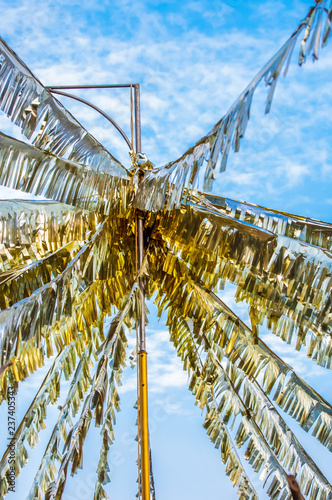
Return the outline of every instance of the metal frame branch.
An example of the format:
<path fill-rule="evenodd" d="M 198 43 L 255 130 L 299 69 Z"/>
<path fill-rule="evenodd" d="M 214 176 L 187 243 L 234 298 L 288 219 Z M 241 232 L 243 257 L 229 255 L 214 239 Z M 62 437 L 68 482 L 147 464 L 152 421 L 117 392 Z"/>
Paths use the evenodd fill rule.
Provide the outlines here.
<path fill-rule="evenodd" d="M 53 94 L 61 95 L 78 101 L 90 107 L 95 110 L 104 117 L 116 128 L 123 138 L 131 151 L 133 149 L 133 145 L 125 133 L 117 123 L 106 113 L 101 109 L 92 103 L 82 98 L 72 94 L 62 91 L 65 90 L 98 89 L 127 88 L 134 87 L 135 91 L 135 102 L 137 102 L 136 93 L 138 96 L 138 107 L 139 105 L 139 84 L 111 84 L 107 85 L 79 85 L 75 86 L 71 85 L 65 86 L 49 86 L 45 88 Z M 136 105 L 135 110 L 136 112 Z M 136 142 L 137 144 L 137 137 Z"/>

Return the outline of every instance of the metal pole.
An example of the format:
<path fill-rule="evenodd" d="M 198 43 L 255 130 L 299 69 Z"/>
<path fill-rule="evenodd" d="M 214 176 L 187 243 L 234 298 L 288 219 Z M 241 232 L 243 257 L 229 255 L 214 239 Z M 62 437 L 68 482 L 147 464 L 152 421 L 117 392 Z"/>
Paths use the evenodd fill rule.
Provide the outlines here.
<path fill-rule="evenodd" d="M 141 126 L 140 105 L 140 88 L 139 84 L 134 84 L 134 92 L 135 114 L 135 129 L 136 149 L 136 153 L 141 153 Z"/>
<path fill-rule="evenodd" d="M 147 364 L 146 340 L 145 333 L 145 299 L 144 282 L 142 278 L 139 278 L 139 283 L 141 298 L 141 317 L 139 321 L 139 351 L 138 355 L 139 359 L 138 367 L 139 385 L 139 418 L 140 422 L 139 429 L 140 434 L 139 438 L 141 445 L 141 469 L 142 491 L 142 500 L 150 500 L 150 471 L 149 448 L 148 408 Z M 135 111 L 135 125 L 136 153 L 141 153 L 141 132 L 140 109 L 140 89 L 138 84 L 134 85 Z M 138 261 L 140 269 L 143 262 L 144 243 L 143 234 L 144 236 L 143 219 L 137 216 L 138 248 Z"/>
<path fill-rule="evenodd" d="M 54 86 L 50 86 L 44 87 L 48 90 L 69 90 L 69 89 L 73 90 L 80 89 L 102 89 L 123 88 L 129 88 L 139 84 L 128 83 L 130 84 L 118 84 L 86 85 L 76 85 Z"/>
<path fill-rule="evenodd" d="M 150 500 L 150 454 L 149 439 L 148 416 L 148 398 L 147 375 L 147 358 L 145 332 L 145 297 L 144 282 L 142 278 L 139 278 L 139 284 L 141 299 L 141 316 L 138 322 L 139 326 L 139 339 L 138 366 L 139 406 L 139 439 L 141 454 L 141 471 L 142 493 L 142 500 Z M 131 149 L 132 145 L 128 138 L 115 121 L 99 108 L 88 101 L 73 95 L 62 91 L 64 90 L 114 88 L 123 88 L 134 87 L 135 125 L 135 133 L 136 153 L 141 153 L 141 129 L 140 106 L 140 88 L 139 84 L 111 84 L 109 85 L 84 85 L 52 86 L 46 87 L 49 92 L 62 95 L 76 100 L 90 106 L 101 114 L 115 126 Z M 142 218 L 136 216 L 136 226 L 138 245 L 138 267 L 140 268 L 143 262 L 144 246 L 144 222 Z"/>

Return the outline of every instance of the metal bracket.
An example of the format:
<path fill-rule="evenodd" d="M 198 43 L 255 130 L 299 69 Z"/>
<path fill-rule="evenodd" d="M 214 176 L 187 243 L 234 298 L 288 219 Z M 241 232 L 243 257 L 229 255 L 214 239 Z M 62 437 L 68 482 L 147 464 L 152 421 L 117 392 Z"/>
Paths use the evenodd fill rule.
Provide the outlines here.
<path fill-rule="evenodd" d="M 139 84 L 107 84 L 105 85 L 79 85 L 75 86 L 71 85 L 65 86 L 49 86 L 45 89 L 54 94 L 61 95 L 78 101 L 90 107 L 106 118 L 119 132 L 126 142 L 130 150 L 134 150 L 133 145 L 127 136 L 121 128 L 111 117 L 98 107 L 90 102 L 82 98 L 62 91 L 65 90 L 94 89 L 100 89 L 123 88 L 134 88 L 135 92 L 135 116 L 136 114 L 137 106 L 139 110 Z M 137 143 L 137 134 L 136 136 L 136 145 Z"/>

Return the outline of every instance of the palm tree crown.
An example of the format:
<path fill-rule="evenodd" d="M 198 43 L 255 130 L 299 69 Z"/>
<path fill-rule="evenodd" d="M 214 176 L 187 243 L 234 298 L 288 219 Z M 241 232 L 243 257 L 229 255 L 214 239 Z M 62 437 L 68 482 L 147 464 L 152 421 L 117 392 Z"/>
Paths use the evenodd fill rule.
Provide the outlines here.
<path fill-rule="evenodd" d="M 332 407 L 263 342 L 258 331 L 263 322 L 287 343 L 296 335 L 296 349 L 306 348 L 309 357 L 323 367 L 332 368 L 331 313 L 332 225 L 208 193 L 216 176 L 225 169 L 230 150 L 238 151 L 248 123 L 254 92 L 263 79 L 268 87 L 266 113 L 270 110 L 273 94 L 280 74 L 286 74 L 297 40 L 301 39 L 299 65 L 310 55 L 317 60 L 319 49 L 329 41 L 332 13 L 331 0 L 317 0 L 304 20 L 272 59 L 262 69 L 212 130 L 176 161 L 156 169 L 144 156 L 132 154 L 132 166 L 125 168 L 55 99 L 4 41 L 0 39 L 0 107 L 21 130 L 31 144 L 0 134 L 0 185 L 47 197 L 50 201 L 0 201 L 0 339 L 1 348 L 0 399 L 10 401 L 10 390 L 43 365 L 47 357 L 53 361 L 11 441 L 15 444 L 15 473 L 18 477 L 28 458 L 27 445 L 34 447 L 45 421 L 47 405 L 57 402 L 63 379 L 70 380 L 69 389 L 27 498 L 61 499 L 69 469 L 73 475 L 82 464 L 84 442 L 92 420 L 101 428 L 101 445 L 94 499 L 108 498 L 104 486 L 109 480 L 107 463 L 119 401 L 117 389 L 126 360 L 126 332 L 134 327 L 141 314 L 139 280 L 144 281 L 146 297 L 153 297 L 160 313 L 166 311 L 170 338 L 190 377 L 189 386 L 205 416 L 204 427 L 213 444 L 221 450 L 222 461 L 241 498 L 258 498 L 237 449 L 245 446 L 245 457 L 255 472 L 259 472 L 270 498 L 290 499 L 286 474 L 294 474 L 304 494 L 311 499 L 332 499 L 332 487 L 280 415 L 278 406 L 332 452 Z M 251 329 L 215 293 L 226 280 L 236 285 L 236 299 L 248 302 Z M 142 266 L 137 266 L 136 218 L 144 221 L 145 251 Z M 10 491 L 9 446 L 1 461 L 1 497 Z"/>

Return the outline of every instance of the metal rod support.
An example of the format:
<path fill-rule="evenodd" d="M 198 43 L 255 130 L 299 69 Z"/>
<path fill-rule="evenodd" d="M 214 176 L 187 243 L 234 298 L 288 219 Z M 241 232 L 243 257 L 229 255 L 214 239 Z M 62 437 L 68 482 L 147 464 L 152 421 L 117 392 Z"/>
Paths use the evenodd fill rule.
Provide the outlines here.
<path fill-rule="evenodd" d="M 93 104 L 86 100 L 77 96 L 63 92 L 56 89 L 60 88 L 64 88 L 68 89 L 73 88 L 98 88 L 96 87 L 46 87 L 52 93 L 64 96 L 78 101 L 90 107 L 98 112 L 103 116 L 117 129 L 124 139 L 129 147 L 130 151 L 132 149 L 132 145 L 130 141 L 127 136 L 117 123 L 108 115 L 102 110 Z M 107 88 L 106 86 L 101 88 Z M 108 88 L 113 88 L 112 86 Z"/>
<path fill-rule="evenodd" d="M 118 88 L 129 88 L 133 86 L 134 87 L 140 84 L 104 84 L 100 85 L 80 85 L 54 86 L 50 86 L 46 87 L 46 89 L 51 91 L 56 90 L 66 90 L 72 89 L 70 90 L 83 89 L 97 89 Z"/>
<path fill-rule="evenodd" d="M 141 470 L 142 492 L 142 500 L 150 500 L 150 471 L 149 448 L 149 438 L 148 415 L 148 399 L 147 376 L 147 353 L 141 350 L 139 353 L 139 370 L 140 378 L 139 382 L 140 398 L 140 411 L 139 418 L 140 416 L 141 461 Z"/>

